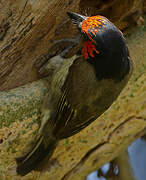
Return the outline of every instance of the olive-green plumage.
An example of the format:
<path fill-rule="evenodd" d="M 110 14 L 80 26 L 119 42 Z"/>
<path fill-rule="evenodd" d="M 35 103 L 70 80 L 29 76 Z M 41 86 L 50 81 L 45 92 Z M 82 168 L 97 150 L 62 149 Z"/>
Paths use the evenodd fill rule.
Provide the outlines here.
<path fill-rule="evenodd" d="M 99 50 L 99 54 L 94 53 L 93 57 L 89 51 L 89 58 L 85 60 L 84 54 L 75 55 L 71 58 L 65 59 L 59 55 L 52 58 L 48 61 L 47 69 L 51 72 L 50 78 L 51 80 L 49 94 L 45 101 L 42 111 L 42 124 L 39 130 L 36 143 L 30 152 L 22 158 L 18 158 L 17 161 L 18 166 L 17 169 L 18 174 L 23 175 L 27 174 L 32 170 L 38 169 L 41 163 L 46 157 L 49 158 L 52 154 L 59 140 L 65 138 L 69 137 L 77 133 L 87 126 L 96 119 L 111 106 L 127 83 L 132 71 L 132 63 L 130 59 L 127 47 L 123 36 L 113 24 L 105 20 L 104 25 L 103 32 L 100 32 L 94 40 L 99 44 L 99 46 L 93 45 Z M 69 13 L 69 15 L 75 22 L 80 29 L 81 27 L 81 22 L 88 18 L 74 13 Z M 109 34 L 111 30 L 111 35 L 106 40 L 106 27 Z M 112 42 L 110 47 L 105 49 L 104 48 L 110 41 Z M 114 49 L 110 49 L 112 45 Z M 84 40 L 88 39 L 86 36 Z"/>

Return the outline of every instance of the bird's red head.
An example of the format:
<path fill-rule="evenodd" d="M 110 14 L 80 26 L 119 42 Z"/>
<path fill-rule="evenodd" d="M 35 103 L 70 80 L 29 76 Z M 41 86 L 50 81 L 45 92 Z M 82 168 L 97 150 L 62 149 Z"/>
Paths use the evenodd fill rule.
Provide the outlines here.
<path fill-rule="evenodd" d="M 82 52 L 83 57 L 84 55 L 84 59 L 94 58 L 96 55 L 100 54 L 100 49 L 98 49 L 98 45 L 103 43 L 99 43 L 100 39 L 100 36 L 105 29 L 107 28 L 107 24 L 109 24 L 111 23 L 108 19 L 104 17 L 99 15 L 95 16 L 88 17 L 80 15 L 80 14 L 69 12 L 68 14 L 72 20 L 74 24 L 76 24 L 79 30 L 83 36 L 84 38 Z"/>
<path fill-rule="evenodd" d="M 81 30 L 82 33 L 86 36 L 88 40 L 85 40 L 83 44 L 82 53 L 82 54 L 86 60 L 87 59 L 90 57 L 94 58 L 95 56 L 95 54 L 99 54 L 100 53 L 99 50 L 98 51 L 96 44 L 97 46 L 96 38 L 97 34 L 104 28 L 104 24 L 106 24 L 107 19 L 105 17 L 101 16 L 91 16 L 93 17 L 88 17 L 88 18 L 82 21 Z"/>
<path fill-rule="evenodd" d="M 96 38 L 97 33 L 103 28 L 104 28 L 104 24 L 106 23 L 107 19 L 105 17 L 101 16 L 91 16 L 93 17 L 88 17 L 88 18 L 82 21 L 81 29 L 81 33 L 82 32 L 86 34 L 90 40 L 96 44 L 96 42 L 92 36 L 91 37 L 91 32 Z"/>
<path fill-rule="evenodd" d="M 129 54 L 125 39 L 123 35 L 119 29 L 111 22 L 106 18 L 98 15 L 96 16 L 87 17 L 76 13 L 71 12 L 67 13 L 79 30 L 83 38 L 83 44 L 82 51 L 81 51 L 84 58 L 85 59 L 86 59 L 88 63 L 92 64 L 95 70 L 97 78 L 99 79 L 106 78 L 117 78 L 121 79 L 122 78 L 124 74 L 128 72 L 129 68 L 128 60 Z M 118 72 L 123 72 L 121 73 Z"/>

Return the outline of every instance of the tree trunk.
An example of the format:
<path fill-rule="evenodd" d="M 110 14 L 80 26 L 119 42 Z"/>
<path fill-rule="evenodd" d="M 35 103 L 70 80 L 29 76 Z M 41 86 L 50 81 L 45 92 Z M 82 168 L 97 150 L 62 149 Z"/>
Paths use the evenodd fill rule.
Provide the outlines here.
<path fill-rule="evenodd" d="M 66 11 L 71 11 L 80 12 L 84 14 L 93 15 L 98 13 L 105 15 L 122 29 L 126 27 L 133 22 L 140 24 L 143 22 L 142 14 L 144 5 L 142 0 L 133 0 L 120 4 L 120 0 L 107 1 L 97 0 L 43 0 L 17 0 L 13 2 L 10 0 L 5 1 L 1 0 L 0 5 L 0 90 L 4 90 L 0 94 L 0 160 L 0 179 L 20 179 L 16 176 L 15 169 L 16 169 L 15 158 L 22 154 L 23 152 L 28 150 L 35 137 L 39 123 L 38 118 L 40 114 L 40 108 L 44 96 L 47 92 L 47 88 L 44 83 L 45 79 L 37 81 L 38 77 L 32 67 L 34 62 L 38 56 L 46 54 L 51 46 L 52 41 L 59 39 L 76 36 L 77 32 L 66 15 Z M 61 141 L 51 159 L 50 159 L 47 172 L 42 173 L 40 179 L 75 180 L 84 180 L 89 173 L 97 169 L 102 165 L 118 156 L 127 146 L 137 138 L 144 134 L 146 127 L 146 105 L 144 97 L 146 97 L 146 77 L 145 70 L 146 64 L 144 60 L 146 56 L 144 41 L 145 43 L 144 34 L 145 36 L 144 28 L 140 28 L 140 33 L 134 32 L 128 40 L 132 58 L 135 61 L 136 69 L 130 82 L 118 99 L 107 112 L 80 133 L 70 138 Z M 31 173 L 23 179 L 35 179 L 37 173 Z M 34 83 L 27 84 L 29 81 Z M 26 86 L 20 87 L 22 85 Z"/>

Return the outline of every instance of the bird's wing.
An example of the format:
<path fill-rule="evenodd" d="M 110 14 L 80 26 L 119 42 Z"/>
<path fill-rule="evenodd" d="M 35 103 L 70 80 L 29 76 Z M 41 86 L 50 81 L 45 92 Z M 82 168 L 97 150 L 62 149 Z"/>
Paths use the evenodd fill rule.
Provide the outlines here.
<path fill-rule="evenodd" d="M 63 93 L 63 94 L 59 103 L 57 111 L 55 120 L 55 124 L 54 133 L 60 138 L 66 138 L 71 136 L 77 133 L 83 129 L 84 128 L 88 126 L 91 122 L 95 120 L 95 117 L 91 117 L 87 120 L 83 122 L 78 121 L 78 110 L 73 107 L 69 102 L 67 99 L 67 91 L 66 89 Z"/>
<path fill-rule="evenodd" d="M 68 74 L 64 83 L 61 87 L 61 91 L 62 91 L 60 100 L 57 102 L 59 102 L 57 106 L 56 113 L 56 115 L 53 121 L 55 121 L 52 123 L 55 123 L 54 134 L 60 138 L 65 138 L 77 133 L 91 123 L 95 118 L 91 117 L 90 118 L 85 115 L 89 112 L 82 111 L 81 113 L 81 109 L 85 109 L 84 107 L 88 105 L 85 103 L 86 95 L 87 97 L 89 92 L 90 94 L 90 89 L 88 89 L 88 85 L 86 81 L 85 82 L 85 77 L 90 79 L 90 75 L 89 73 L 87 77 L 87 73 L 82 70 L 82 66 L 84 68 L 86 64 L 79 57 L 69 68 Z M 86 94 L 83 90 L 84 87 L 86 87 Z"/>

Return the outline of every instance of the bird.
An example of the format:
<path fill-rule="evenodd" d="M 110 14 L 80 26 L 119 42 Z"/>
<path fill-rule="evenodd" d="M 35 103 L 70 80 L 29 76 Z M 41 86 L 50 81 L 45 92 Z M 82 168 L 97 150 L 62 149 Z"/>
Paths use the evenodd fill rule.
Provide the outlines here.
<path fill-rule="evenodd" d="M 76 134 L 89 125 L 107 110 L 117 98 L 127 83 L 133 71 L 133 64 L 131 59 L 126 41 L 121 31 L 110 21 L 105 17 L 100 15 L 90 16 L 86 16 L 73 12 L 67 12 L 67 14 L 78 30 L 80 37 L 80 48 L 77 53 L 68 58 L 63 57 L 67 51 L 65 50 L 61 53 L 49 59 L 46 66 L 51 79 L 49 82 L 50 87 L 49 92 L 44 101 L 44 105 L 42 107 L 42 122 L 40 127 L 33 147 L 28 153 L 21 157 L 16 158 L 17 166 L 17 173 L 22 176 L 24 176 L 33 170 L 37 170 L 41 167 L 43 162 L 45 159 L 49 160 L 53 153 L 59 141 L 65 138 L 67 138 Z"/>

